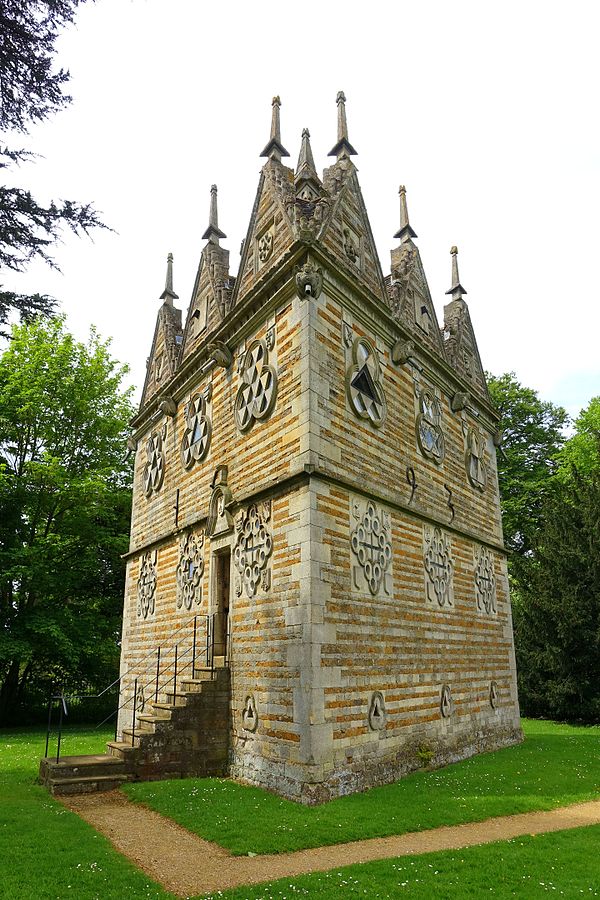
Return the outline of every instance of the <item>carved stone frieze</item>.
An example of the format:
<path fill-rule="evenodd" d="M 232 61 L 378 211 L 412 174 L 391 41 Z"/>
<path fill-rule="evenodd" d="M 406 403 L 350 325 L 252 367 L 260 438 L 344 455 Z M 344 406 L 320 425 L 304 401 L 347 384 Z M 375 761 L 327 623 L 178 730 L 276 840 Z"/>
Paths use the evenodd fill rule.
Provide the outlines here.
<path fill-rule="evenodd" d="M 475 561 L 475 580 L 477 596 L 477 606 L 478 610 L 489 615 L 497 613 L 496 600 L 496 580 L 494 570 L 494 559 L 489 549 L 485 547 L 481 547 Z"/>
<path fill-rule="evenodd" d="M 383 424 L 387 410 L 386 402 L 382 384 L 382 374 L 377 352 L 369 340 L 363 337 L 358 337 L 353 341 L 352 352 L 352 363 L 346 374 L 346 390 L 351 407 L 358 416 L 371 422 L 374 426 L 379 427 Z"/>
<path fill-rule="evenodd" d="M 351 534 L 350 545 L 359 565 L 353 567 L 354 586 L 360 590 L 365 582 L 371 594 L 375 596 L 382 586 L 386 594 L 391 595 L 391 580 L 389 571 L 392 559 L 391 526 L 389 513 L 379 510 L 373 502 L 368 501 L 364 513 L 360 513 L 360 506 L 355 503 L 354 516 L 358 521 Z"/>
<path fill-rule="evenodd" d="M 202 579 L 204 571 L 204 532 L 200 530 L 197 534 L 189 533 L 181 537 L 179 560 L 176 571 L 177 593 L 177 609 L 182 607 L 190 611 L 194 605 L 199 607 L 202 596 Z"/>
<path fill-rule="evenodd" d="M 451 544 L 449 538 L 443 534 L 439 527 L 432 527 L 425 526 L 424 533 L 425 540 L 424 563 L 426 575 L 426 589 L 428 601 L 437 603 L 440 607 L 453 606 L 453 592 L 452 588 L 453 574 L 453 564 L 451 552 Z"/>
<path fill-rule="evenodd" d="M 239 430 L 243 432 L 251 428 L 255 421 L 267 418 L 270 414 L 275 404 L 277 392 L 277 374 L 273 366 L 269 364 L 269 351 L 265 341 L 259 339 L 252 342 L 244 356 L 240 373 L 241 383 L 238 389 L 235 402 L 234 413 L 236 424 Z"/>
<path fill-rule="evenodd" d="M 166 423 L 163 428 L 152 433 L 146 443 L 146 456 L 147 460 L 143 472 L 144 493 L 149 497 L 160 489 L 164 480 L 165 464 L 165 456 L 163 444 L 166 433 Z"/>
<path fill-rule="evenodd" d="M 157 580 L 156 561 L 150 551 L 149 551 L 143 554 L 140 561 L 140 568 L 137 583 L 137 616 L 145 619 L 154 614 L 155 610 Z"/>
<path fill-rule="evenodd" d="M 257 505 L 251 505 L 243 516 L 237 536 L 234 552 L 234 564 L 240 576 L 241 584 L 250 599 L 254 596 L 259 582 L 266 591 L 270 586 L 270 576 L 262 582 L 262 577 L 267 568 L 273 547 L 272 536 L 261 514 Z M 268 582 L 268 587 L 263 586 Z"/>
<path fill-rule="evenodd" d="M 207 413 L 205 396 L 200 393 L 193 395 L 186 405 L 184 410 L 185 424 L 184 433 L 181 446 L 181 458 L 184 468 L 189 469 L 196 462 L 202 461 L 206 456 L 210 447 L 211 435 L 211 424 Z"/>

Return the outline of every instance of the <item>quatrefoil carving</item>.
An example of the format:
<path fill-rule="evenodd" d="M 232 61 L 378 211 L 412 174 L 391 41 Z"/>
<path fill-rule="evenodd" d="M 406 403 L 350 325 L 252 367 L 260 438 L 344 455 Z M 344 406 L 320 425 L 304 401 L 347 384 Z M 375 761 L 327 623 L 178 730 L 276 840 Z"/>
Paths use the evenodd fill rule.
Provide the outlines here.
<path fill-rule="evenodd" d="M 188 469 L 195 463 L 204 459 L 208 452 L 211 439 L 211 423 L 207 415 L 206 400 L 203 394 L 195 394 L 185 406 L 185 428 L 181 446 L 181 457 L 184 468 Z"/>
<path fill-rule="evenodd" d="M 241 370 L 241 383 L 236 396 L 234 412 L 235 419 L 238 429 L 243 432 L 251 428 L 254 421 L 268 417 L 272 410 L 275 403 L 277 392 L 277 374 L 274 368 L 268 364 L 269 352 L 265 341 L 258 339 L 253 342 L 244 355 Z"/>

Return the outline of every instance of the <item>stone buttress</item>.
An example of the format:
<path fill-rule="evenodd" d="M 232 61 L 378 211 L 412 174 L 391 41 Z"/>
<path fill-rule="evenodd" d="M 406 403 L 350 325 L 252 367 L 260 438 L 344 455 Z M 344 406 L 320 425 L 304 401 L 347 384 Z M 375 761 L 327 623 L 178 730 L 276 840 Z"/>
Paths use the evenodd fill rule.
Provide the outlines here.
<path fill-rule="evenodd" d="M 409 216 L 405 188 L 400 187 L 400 223 L 389 276 L 384 278 L 360 188 L 347 126 L 344 93 L 337 96 L 338 132 L 332 163 L 320 177 L 315 167 L 308 128 L 303 131 L 296 169 L 283 165 L 279 97 L 273 100 L 271 134 L 236 278 L 229 274 L 229 252 L 220 246 L 216 186 L 212 185 L 208 228 L 184 325 L 174 302 L 171 255 L 141 405 L 134 422 L 135 484 L 123 625 L 121 737 L 129 734 L 140 688 L 151 694 L 156 648 L 179 642 L 179 667 L 194 627 L 196 663 L 208 647 L 212 663 L 228 671 L 227 770 L 232 776 L 309 804 L 390 781 L 429 762 L 438 765 L 521 740 L 510 607 L 496 468 L 497 412 L 492 408 L 453 248 L 451 297 L 440 329 Z M 188 740 L 193 748 L 213 727 L 207 724 Z M 173 660 L 164 656 L 160 678 L 172 672 Z"/>

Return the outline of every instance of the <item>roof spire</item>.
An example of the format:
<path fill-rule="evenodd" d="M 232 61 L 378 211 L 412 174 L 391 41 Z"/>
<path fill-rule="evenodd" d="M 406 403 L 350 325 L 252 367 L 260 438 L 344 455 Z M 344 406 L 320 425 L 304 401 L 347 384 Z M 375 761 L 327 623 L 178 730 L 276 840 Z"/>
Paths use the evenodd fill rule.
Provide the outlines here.
<path fill-rule="evenodd" d="M 451 294 L 453 300 L 462 299 L 462 295 L 467 293 L 460 283 L 458 271 L 458 266 L 457 257 L 458 251 L 456 246 L 452 246 L 450 251 L 452 258 L 452 286 L 445 294 Z"/>
<path fill-rule="evenodd" d="M 400 229 L 394 234 L 394 238 L 400 238 L 404 242 L 411 238 L 416 238 L 417 234 L 410 225 L 409 220 L 406 197 L 406 189 L 404 185 L 401 185 L 399 189 L 400 203 Z"/>
<path fill-rule="evenodd" d="M 173 289 L 173 254 L 168 252 L 167 261 L 167 269 L 166 274 L 165 287 L 160 297 L 160 299 L 165 301 L 168 305 L 173 306 L 173 299 L 180 299 Z"/>
<path fill-rule="evenodd" d="M 280 110 L 281 102 L 279 96 L 274 96 L 272 102 L 272 115 L 270 139 L 260 155 L 262 157 L 269 157 L 281 162 L 281 157 L 288 157 L 289 153 L 283 146 L 281 142 L 280 117 Z"/>
<path fill-rule="evenodd" d="M 337 122 L 337 142 L 328 155 L 331 156 L 337 156 L 338 160 L 345 156 L 357 155 L 357 152 L 350 143 L 348 139 L 348 132 L 345 107 L 346 98 L 343 91 L 339 91 L 336 98 L 338 111 Z"/>
<path fill-rule="evenodd" d="M 203 240 L 208 240 L 214 243 L 218 246 L 220 238 L 226 238 L 226 236 L 218 227 L 217 193 L 217 187 L 214 183 L 211 187 L 211 195 L 209 219 L 209 225 L 202 237 Z"/>

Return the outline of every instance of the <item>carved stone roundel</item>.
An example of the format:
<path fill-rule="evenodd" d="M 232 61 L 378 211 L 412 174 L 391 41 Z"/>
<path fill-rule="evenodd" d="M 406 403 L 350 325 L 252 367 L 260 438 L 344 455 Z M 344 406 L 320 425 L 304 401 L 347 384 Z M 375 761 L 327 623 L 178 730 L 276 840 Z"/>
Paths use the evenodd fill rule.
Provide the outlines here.
<path fill-rule="evenodd" d="M 160 488 L 164 480 L 165 460 L 163 445 L 163 436 L 160 432 L 155 432 L 150 435 L 146 444 L 146 449 L 147 461 L 143 473 L 144 489 L 146 496 L 150 496 L 153 492 L 157 492 Z"/>
<path fill-rule="evenodd" d="M 190 533 L 181 538 L 180 549 L 180 556 L 176 572 L 177 592 L 177 607 L 190 610 L 194 604 L 199 605 L 201 601 L 202 585 L 202 578 L 204 571 L 204 559 L 203 555 L 204 533 L 200 532 L 196 535 Z"/>
<path fill-rule="evenodd" d="M 191 467 L 195 462 L 199 462 L 207 455 L 211 439 L 211 424 L 206 412 L 206 400 L 202 394 L 195 394 L 185 406 L 185 428 L 181 446 L 181 457 L 183 465 L 186 469 Z"/>
<path fill-rule="evenodd" d="M 353 409 L 358 416 L 368 420 L 378 428 L 383 422 L 386 414 L 386 403 L 381 380 L 381 369 L 377 353 L 372 344 L 365 338 L 360 337 L 355 339 L 352 352 L 353 362 L 346 375 L 346 386 L 348 398 Z"/>
<path fill-rule="evenodd" d="M 392 557 L 392 546 L 381 517 L 373 503 L 369 502 L 363 518 L 359 522 L 351 536 L 351 547 L 363 569 L 371 594 L 376 595 Z"/>
<path fill-rule="evenodd" d="M 240 524 L 234 552 L 234 563 L 240 575 L 248 596 L 253 598 L 262 573 L 266 569 L 273 546 L 272 538 L 258 510 L 257 505 L 253 505 L 248 510 Z"/>
<path fill-rule="evenodd" d="M 255 340 L 246 351 L 241 368 L 241 383 L 236 396 L 234 414 L 238 429 L 243 432 L 249 429 L 253 424 L 255 420 L 266 418 L 272 411 L 276 399 L 277 389 L 277 375 L 274 368 L 268 364 L 269 352 L 264 340 Z"/>
<path fill-rule="evenodd" d="M 139 575 L 137 583 L 137 594 L 138 598 L 137 611 L 138 616 L 145 618 L 154 614 L 157 579 L 156 568 L 150 552 L 145 552 L 141 558 Z"/>

